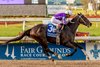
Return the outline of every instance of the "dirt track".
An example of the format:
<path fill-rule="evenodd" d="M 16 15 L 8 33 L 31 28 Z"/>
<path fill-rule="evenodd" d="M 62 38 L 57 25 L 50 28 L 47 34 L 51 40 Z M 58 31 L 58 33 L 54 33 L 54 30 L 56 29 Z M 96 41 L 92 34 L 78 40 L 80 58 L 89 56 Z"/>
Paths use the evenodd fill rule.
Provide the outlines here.
<path fill-rule="evenodd" d="M 13 61 L 9 60 L 1 60 L 0 63 L 0 67 L 100 67 L 100 61 L 57 61 L 53 62 L 48 60 L 35 60 L 37 61 L 31 60 L 16 60 L 18 61 L 14 60 Z"/>

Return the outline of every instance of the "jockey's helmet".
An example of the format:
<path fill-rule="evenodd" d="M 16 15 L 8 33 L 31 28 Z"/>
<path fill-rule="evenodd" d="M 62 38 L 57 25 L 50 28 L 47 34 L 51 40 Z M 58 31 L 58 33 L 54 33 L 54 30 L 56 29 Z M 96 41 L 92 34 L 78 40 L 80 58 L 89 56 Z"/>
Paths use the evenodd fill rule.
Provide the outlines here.
<path fill-rule="evenodd" d="M 66 12 L 65 10 L 65 14 L 67 14 L 72 15 L 72 11 L 71 10 L 67 10 Z"/>

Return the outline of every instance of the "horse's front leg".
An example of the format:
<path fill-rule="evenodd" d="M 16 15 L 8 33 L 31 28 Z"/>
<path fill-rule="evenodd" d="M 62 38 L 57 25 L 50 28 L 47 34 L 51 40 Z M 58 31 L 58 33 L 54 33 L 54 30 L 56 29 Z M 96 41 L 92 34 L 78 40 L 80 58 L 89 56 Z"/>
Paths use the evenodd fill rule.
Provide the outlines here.
<path fill-rule="evenodd" d="M 72 53 L 68 54 L 65 55 L 67 56 L 71 56 L 77 51 L 77 47 L 75 46 L 70 42 L 65 42 L 63 45 L 63 46 L 71 48 L 75 49 L 74 50 Z"/>
<path fill-rule="evenodd" d="M 62 57 L 55 52 L 54 52 L 50 50 L 48 51 L 52 54 L 53 54 L 59 58 L 57 59 L 62 59 Z"/>
<path fill-rule="evenodd" d="M 62 57 L 56 53 L 52 51 L 48 48 L 43 48 L 44 53 L 47 55 L 50 60 L 54 61 L 54 59 L 52 59 L 52 58 L 49 54 L 49 53 L 53 54 L 59 58 L 60 59 L 62 59 Z"/>
<path fill-rule="evenodd" d="M 53 54 L 59 58 L 60 59 L 62 59 L 61 56 L 54 52 L 49 49 L 48 46 L 47 41 L 44 39 L 40 39 L 42 40 L 38 41 L 41 45 L 43 49 L 43 52 L 49 57 L 47 58 L 53 61 L 55 60 L 49 55 L 49 53 Z"/>
<path fill-rule="evenodd" d="M 48 50 L 50 49 L 42 47 L 43 49 L 44 54 L 45 54 L 49 57 L 47 58 L 53 61 L 55 60 L 49 55 Z"/>
<path fill-rule="evenodd" d="M 84 49 L 83 47 L 82 47 L 78 44 L 74 42 L 72 43 L 74 44 L 79 48 L 81 49 L 84 54 L 87 58 L 89 61 L 90 59 L 88 55 Z"/>

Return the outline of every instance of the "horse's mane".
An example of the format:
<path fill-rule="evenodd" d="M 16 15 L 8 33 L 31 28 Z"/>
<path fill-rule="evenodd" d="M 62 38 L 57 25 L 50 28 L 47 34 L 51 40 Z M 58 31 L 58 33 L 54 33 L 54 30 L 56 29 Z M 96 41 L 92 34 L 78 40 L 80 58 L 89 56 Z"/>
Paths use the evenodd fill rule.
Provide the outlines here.
<path fill-rule="evenodd" d="M 70 20 L 72 21 L 70 22 L 67 24 L 69 27 L 73 24 L 75 23 L 70 23 L 73 22 L 75 22 L 77 17 L 76 15 L 75 17 Z"/>

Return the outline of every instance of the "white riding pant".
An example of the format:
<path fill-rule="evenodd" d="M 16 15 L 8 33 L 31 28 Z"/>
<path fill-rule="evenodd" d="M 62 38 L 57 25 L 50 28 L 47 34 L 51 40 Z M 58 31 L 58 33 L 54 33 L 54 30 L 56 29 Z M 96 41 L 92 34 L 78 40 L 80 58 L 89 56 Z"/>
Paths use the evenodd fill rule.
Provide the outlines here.
<path fill-rule="evenodd" d="M 52 17 L 51 20 L 52 24 L 56 25 L 57 27 L 59 23 L 60 24 L 63 22 L 59 20 L 54 17 Z"/>

